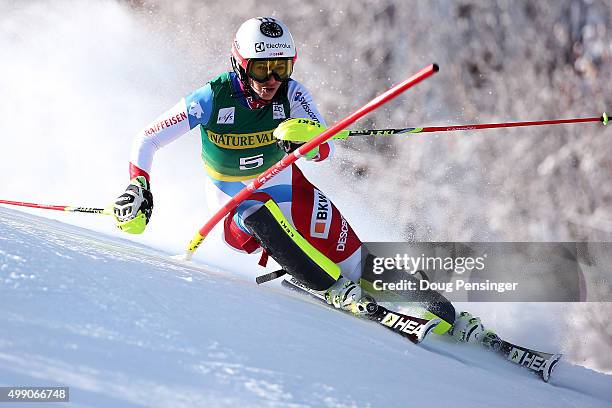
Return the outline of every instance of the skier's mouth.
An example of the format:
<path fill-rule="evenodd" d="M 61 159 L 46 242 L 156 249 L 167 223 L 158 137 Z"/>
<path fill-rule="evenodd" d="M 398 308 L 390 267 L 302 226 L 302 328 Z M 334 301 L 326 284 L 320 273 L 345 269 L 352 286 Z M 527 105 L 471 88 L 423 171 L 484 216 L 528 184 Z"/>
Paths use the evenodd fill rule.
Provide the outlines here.
<path fill-rule="evenodd" d="M 260 96 L 261 97 L 265 99 L 271 99 L 275 94 L 278 89 L 278 87 L 262 87 L 259 92 Z"/>
<path fill-rule="evenodd" d="M 268 100 L 272 99 L 277 91 L 278 91 L 281 85 L 279 82 L 271 79 L 265 83 L 257 83 L 253 81 L 252 88 L 259 96 L 261 98 Z"/>

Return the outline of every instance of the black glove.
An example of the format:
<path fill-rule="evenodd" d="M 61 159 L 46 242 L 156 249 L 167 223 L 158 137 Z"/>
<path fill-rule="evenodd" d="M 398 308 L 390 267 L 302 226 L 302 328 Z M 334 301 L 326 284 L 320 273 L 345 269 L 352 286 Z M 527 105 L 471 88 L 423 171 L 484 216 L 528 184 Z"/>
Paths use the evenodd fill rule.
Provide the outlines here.
<path fill-rule="evenodd" d="M 304 144 L 306 143 L 301 142 L 294 142 L 280 139 L 276 141 L 278 146 L 281 150 L 284 150 L 288 155 L 294 151 Z M 319 151 L 319 147 L 316 148 L 309 152 L 304 155 L 307 160 L 311 160 L 317 156 Z"/>
<path fill-rule="evenodd" d="M 291 153 L 300 147 L 303 143 L 298 142 L 294 142 L 285 140 L 279 140 L 281 139 L 277 140 L 277 144 L 279 148 L 289 154 Z"/>

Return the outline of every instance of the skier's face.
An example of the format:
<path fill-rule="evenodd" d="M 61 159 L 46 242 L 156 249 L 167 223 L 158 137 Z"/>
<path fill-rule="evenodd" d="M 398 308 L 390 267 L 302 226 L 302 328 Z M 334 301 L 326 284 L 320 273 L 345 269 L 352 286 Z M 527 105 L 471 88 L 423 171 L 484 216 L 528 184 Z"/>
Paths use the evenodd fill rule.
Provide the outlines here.
<path fill-rule="evenodd" d="M 274 96 L 282 84 L 282 82 L 275 79 L 274 75 L 271 75 L 267 81 L 261 83 L 249 78 L 249 84 L 255 93 L 262 99 L 267 100 L 271 100 Z"/>

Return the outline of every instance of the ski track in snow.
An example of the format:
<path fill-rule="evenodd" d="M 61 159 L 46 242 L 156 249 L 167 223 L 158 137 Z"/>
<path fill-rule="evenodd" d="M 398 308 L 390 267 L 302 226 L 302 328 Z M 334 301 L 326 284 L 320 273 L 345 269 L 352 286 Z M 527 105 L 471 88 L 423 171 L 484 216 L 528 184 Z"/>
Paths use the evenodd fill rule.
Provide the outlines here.
<path fill-rule="evenodd" d="M 112 407 L 397 407 L 421 404 L 462 407 L 609 407 L 612 403 L 612 377 L 561 361 L 548 385 L 523 368 L 511 365 L 475 346 L 457 344 L 447 337 L 432 335 L 419 347 L 371 322 L 356 319 L 274 286 L 260 286 L 231 274 L 171 259 L 169 255 L 98 233 L 0 207 L 0 385 L 70 386 L 70 403 L 50 406 Z"/>

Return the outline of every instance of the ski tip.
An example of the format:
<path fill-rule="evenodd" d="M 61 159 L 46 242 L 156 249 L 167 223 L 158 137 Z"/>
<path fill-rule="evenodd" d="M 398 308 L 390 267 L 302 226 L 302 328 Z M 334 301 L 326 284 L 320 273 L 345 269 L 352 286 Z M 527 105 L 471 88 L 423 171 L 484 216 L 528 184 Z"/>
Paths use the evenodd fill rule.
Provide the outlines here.
<path fill-rule="evenodd" d="M 603 112 L 603 114 L 601 118 L 601 120 L 604 126 L 606 126 L 608 124 L 609 118 L 607 113 L 605 112 Z"/>
<path fill-rule="evenodd" d="M 543 368 L 541 372 L 541 374 L 543 381 L 548 383 L 553 370 L 562 357 L 562 354 L 554 354 L 549 360 Z"/>
<path fill-rule="evenodd" d="M 433 69 L 434 72 L 438 72 L 439 70 L 439 65 L 437 63 L 433 63 L 432 65 Z"/>
<path fill-rule="evenodd" d="M 426 323 L 418 335 L 416 341 L 417 344 L 422 342 L 427 335 L 442 321 L 438 318 L 430 320 L 427 324 Z"/>

